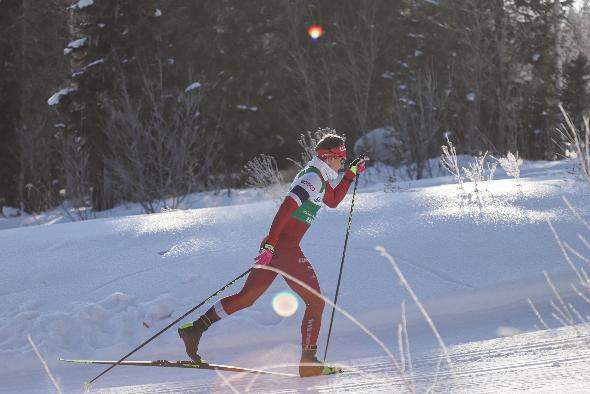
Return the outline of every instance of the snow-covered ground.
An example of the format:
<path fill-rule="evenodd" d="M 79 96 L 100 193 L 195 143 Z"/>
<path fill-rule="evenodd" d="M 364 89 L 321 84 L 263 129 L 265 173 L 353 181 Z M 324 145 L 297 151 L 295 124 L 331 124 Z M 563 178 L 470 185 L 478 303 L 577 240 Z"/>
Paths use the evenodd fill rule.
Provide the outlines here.
<path fill-rule="evenodd" d="M 590 331 L 585 325 L 560 330 L 549 303 L 554 296 L 544 277 L 545 270 L 566 299 L 586 317 L 590 306 L 579 299 L 569 284 L 578 280 L 566 263 L 547 221 L 551 222 L 562 240 L 589 257 L 590 251 L 578 234 L 590 240 L 590 232 L 563 203 L 564 195 L 584 218 L 590 218 L 590 185 L 570 174 L 572 163 L 564 162 L 525 163 L 520 187 L 499 169 L 495 178 L 477 195 L 469 182 L 462 193 L 449 176 L 398 184 L 384 192 L 383 177 L 374 173 L 358 191 L 338 304 L 386 344 L 400 362 L 397 327 L 401 317 L 401 303 L 405 301 L 412 370 L 406 358 L 405 382 L 380 346 L 341 314 L 335 318 L 328 359 L 347 366 L 354 371 L 338 376 L 305 379 L 244 376 L 230 373 L 118 366 L 95 382 L 90 392 L 158 393 L 163 392 L 357 392 L 426 391 L 434 384 L 434 392 L 588 392 L 590 388 Z M 81 392 L 83 382 L 99 374 L 105 367 L 62 364 L 57 358 L 118 359 L 250 266 L 276 210 L 276 204 L 254 191 L 240 191 L 217 199 L 208 207 L 202 195 L 191 209 L 139 216 L 136 207 L 119 207 L 100 219 L 69 223 L 56 211 L 43 215 L 41 223 L 62 222 L 54 225 L 33 225 L 22 218 L 0 219 L 0 309 L 0 392 L 46 393 L 56 391 L 27 338 L 29 334 L 64 392 Z M 292 317 L 280 317 L 271 307 L 274 295 L 289 289 L 280 277 L 255 305 L 220 322 L 205 334 L 200 352 L 211 362 L 266 368 L 295 372 L 299 356 L 299 329 L 302 307 Z M 301 244 L 316 269 L 324 294 L 331 299 L 334 295 L 351 197 L 350 193 L 337 209 L 324 209 Z M 441 349 L 428 325 L 399 281 L 390 263 L 374 249 L 383 245 L 393 257 L 434 321 L 447 347 L 452 367 L 444 360 L 437 366 Z M 132 359 L 187 359 L 174 328 L 134 355 Z M 529 297 L 552 329 L 544 331 L 528 304 Z M 322 357 L 330 311 L 326 308 L 319 345 Z M 574 263 L 581 266 L 582 260 L 574 256 Z M 240 283 L 224 294 L 238 290 Z"/>

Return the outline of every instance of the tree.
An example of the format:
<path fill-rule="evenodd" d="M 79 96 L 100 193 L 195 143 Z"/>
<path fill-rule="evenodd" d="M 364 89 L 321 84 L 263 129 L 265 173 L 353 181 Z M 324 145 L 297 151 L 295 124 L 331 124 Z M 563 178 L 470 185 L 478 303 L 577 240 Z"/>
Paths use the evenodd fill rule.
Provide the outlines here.
<path fill-rule="evenodd" d="M 146 64 L 150 67 L 162 67 L 162 52 L 166 45 L 162 40 L 162 33 L 159 28 L 157 2 L 152 0 L 139 4 L 113 0 L 107 0 L 99 2 L 76 2 L 70 8 L 70 26 L 71 39 L 65 51 L 70 58 L 70 75 L 64 84 L 70 87 L 69 94 L 60 102 L 59 109 L 64 118 L 66 146 L 89 158 L 82 173 L 79 169 L 67 167 L 74 172 L 65 176 L 72 180 L 79 180 L 81 184 L 70 187 L 70 192 L 76 190 L 89 196 L 92 206 L 98 210 L 110 208 L 114 203 L 113 192 L 110 188 L 109 174 L 105 172 L 104 158 L 107 153 L 107 141 L 109 137 L 104 131 L 105 121 L 107 117 L 104 101 L 114 96 L 119 72 L 125 72 L 131 75 L 138 72 L 139 64 Z M 140 78 L 133 78 L 129 87 L 132 95 L 139 90 Z M 80 203 L 87 200 L 82 196 L 69 196 Z"/>
<path fill-rule="evenodd" d="M 16 183 L 17 165 L 14 148 L 16 144 L 15 126 L 18 122 L 19 108 L 19 101 L 14 99 L 19 96 L 18 75 L 18 23 L 22 5 L 19 1 L 3 4 L 0 16 L 0 62 L 0 191 L 0 205 L 14 205 L 18 203 Z"/>
<path fill-rule="evenodd" d="M 197 89 L 181 92 L 166 90 L 166 95 L 160 94 L 159 80 L 144 72 L 142 76 L 144 86 L 140 95 L 130 96 L 126 78 L 121 78 L 119 92 L 113 99 L 105 103 L 108 115 L 105 125 L 105 130 L 108 135 L 105 163 L 117 199 L 141 203 L 146 213 L 154 213 L 159 205 L 166 205 L 166 199 L 172 199 L 172 208 L 177 208 L 187 194 L 208 187 L 208 179 L 219 157 L 219 147 L 215 131 L 207 129 L 199 112 L 203 94 Z"/>
<path fill-rule="evenodd" d="M 30 0 L 21 0 L 2 4 L 2 14 L 0 18 L 0 49 L 2 61 L 0 65 L 0 166 L 0 201 L 0 205 L 6 204 L 23 206 L 25 210 L 34 211 L 46 209 L 56 204 L 59 190 L 59 166 L 55 153 L 55 118 L 45 102 L 51 93 L 56 71 L 63 69 L 64 64 L 61 41 L 65 35 L 65 30 L 59 27 L 65 19 L 65 2 L 61 0 L 49 0 L 43 3 L 43 7 L 38 7 Z M 51 19 L 51 25 L 44 22 Z"/>
<path fill-rule="evenodd" d="M 456 136 L 460 144 L 469 154 L 484 150 L 503 152 L 515 145 L 518 131 L 518 108 L 515 96 L 517 68 L 515 52 L 515 28 L 510 9 L 509 3 L 503 0 L 488 1 L 472 0 L 441 2 L 440 11 L 436 17 L 439 25 L 446 27 L 445 31 L 436 33 L 430 38 L 435 45 L 439 36 L 447 37 L 442 46 L 448 53 L 441 53 L 441 57 L 449 62 L 453 78 L 450 85 L 449 128 Z"/>
<path fill-rule="evenodd" d="M 392 103 L 392 124 L 402 140 L 402 145 L 408 150 L 410 161 L 405 163 L 413 170 L 411 174 L 416 179 L 421 179 L 430 174 L 425 173 L 428 169 L 427 164 L 428 159 L 438 148 L 438 137 L 442 134 L 445 117 L 447 113 L 448 97 L 448 89 L 439 89 L 434 72 L 428 70 L 418 73 L 416 80 L 408 88 L 403 98 L 394 93 Z"/>
<path fill-rule="evenodd" d="M 564 9 L 573 3 L 569 0 L 560 1 L 558 5 L 552 0 L 535 1 L 523 0 L 515 0 L 513 7 L 514 18 L 517 28 L 518 45 L 515 49 L 516 53 L 521 55 L 517 62 L 521 64 L 520 74 L 525 76 L 521 81 L 519 94 L 522 108 L 521 116 L 522 130 L 519 134 L 518 145 L 522 154 L 530 159 L 554 159 L 556 155 L 556 147 L 553 141 L 554 130 L 559 125 L 559 116 L 557 108 L 559 101 L 561 74 L 560 66 L 561 62 L 560 42 L 561 38 L 559 27 L 565 17 Z"/>
<path fill-rule="evenodd" d="M 590 77 L 590 65 L 587 57 L 580 52 L 577 57 L 569 61 L 565 67 L 563 89 L 561 95 L 562 102 L 565 108 L 570 114 L 575 125 L 581 129 L 583 116 L 587 116 L 590 109 L 590 91 L 589 87 Z"/>

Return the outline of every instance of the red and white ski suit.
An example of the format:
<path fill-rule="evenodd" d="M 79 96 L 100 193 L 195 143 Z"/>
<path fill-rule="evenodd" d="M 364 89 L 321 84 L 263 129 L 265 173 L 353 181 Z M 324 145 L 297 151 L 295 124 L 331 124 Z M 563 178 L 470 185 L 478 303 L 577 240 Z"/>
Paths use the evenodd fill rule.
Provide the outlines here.
<path fill-rule="evenodd" d="M 349 170 L 336 187 L 332 188 L 325 178 L 325 173 L 309 166 L 300 173 L 291 186 L 290 191 L 282 203 L 273 221 L 268 235 L 261 244 L 269 243 L 276 248 L 270 266 L 282 271 L 296 278 L 320 294 L 320 289 L 314 268 L 302 251 L 299 244 L 315 215 L 318 209 L 310 204 L 315 200 L 315 205 L 323 203 L 329 207 L 334 208 L 340 203 L 346 194 L 355 175 Z M 275 272 L 262 269 L 252 269 L 241 291 L 223 299 L 215 307 L 215 312 L 220 318 L 252 305 L 266 290 L 277 276 Z M 305 311 L 301 326 L 302 344 L 305 346 L 316 345 L 320 329 L 324 304 L 323 300 L 296 283 L 284 277 L 289 287 L 299 295 L 305 304 Z M 309 205 L 312 211 L 311 218 L 305 216 L 311 214 L 301 211 L 305 204 Z"/>

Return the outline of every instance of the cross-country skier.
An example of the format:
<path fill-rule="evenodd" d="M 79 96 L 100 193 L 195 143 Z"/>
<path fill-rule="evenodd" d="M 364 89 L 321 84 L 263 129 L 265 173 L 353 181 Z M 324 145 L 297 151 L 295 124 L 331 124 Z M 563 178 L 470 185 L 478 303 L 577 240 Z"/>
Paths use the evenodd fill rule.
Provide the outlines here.
<path fill-rule="evenodd" d="M 268 265 L 295 277 L 320 294 L 320 287 L 313 267 L 300 248 L 300 242 L 324 202 L 329 207 L 334 208 L 342 201 L 355 177 L 365 170 L 365 162 L 362 158 L 354 160 L 337 186 L 333 189 L 328 181 L 336 179 L 346 160 L 345 140 L 338 135 L 328 134 L 319 141 L 315 149 L 316 155 L 296 177 L 291 185 L 288 193 L 275 216 L 268 235 L 262 242 L 259 255 L 255 259 L 255 264 L 240 292 L 220 300 L 198 319 L 193 322 L 182 325 L 178 330 L 190 358 L 196 362 L 202 361 L 198 353 L 199 342 L 203 333 L 214 323 L 225 317 L 251 305 L 262 295 L 275 279 L 277 273 L 256 267 Z M 284 277 L 287 283 L 301 298 L 305 303 L 305 311 L 301 325 L 302 345 L 302 353 L 299 371 L 301 377 L 315 376 L 334 372 L 333 368 L 322 364 L 316 357 L 317 343 L 324 306 L 324 301 L 305 288 Z"/>

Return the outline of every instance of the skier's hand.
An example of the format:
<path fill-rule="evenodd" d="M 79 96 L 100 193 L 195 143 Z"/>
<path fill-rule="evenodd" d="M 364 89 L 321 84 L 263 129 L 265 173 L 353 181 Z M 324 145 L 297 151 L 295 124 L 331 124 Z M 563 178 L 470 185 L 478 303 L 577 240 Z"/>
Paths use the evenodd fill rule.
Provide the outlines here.
<path fill-rule="evenodd" d="M 274 246 L 270 244 L 266 243 L 265 243 L 263 247 L 261 248 L 260 253 L 257 257 L 254 258 L 255 262 L 255 266 L 257 265 L 261 266 L 265 266 L 271 263 L 273 257 L 274 251 Z"/>
<path fill-rule="evenodd" d="M 360 174 L 364 172 L 366 169 L 366 161 L 364 157 L 361 157 L 354 159 L 349 168 L 349 169 L 355 176 Z"/>

